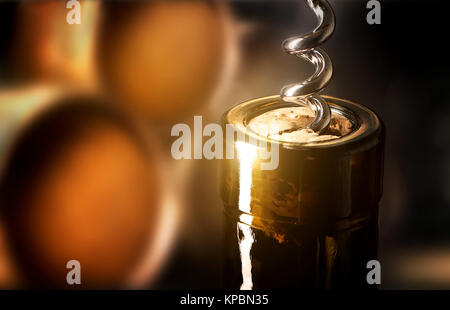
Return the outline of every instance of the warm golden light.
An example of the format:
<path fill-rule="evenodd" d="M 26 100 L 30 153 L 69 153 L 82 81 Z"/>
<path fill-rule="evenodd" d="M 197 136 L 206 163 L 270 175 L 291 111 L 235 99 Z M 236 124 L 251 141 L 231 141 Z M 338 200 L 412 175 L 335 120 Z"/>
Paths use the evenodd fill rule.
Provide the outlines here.
<path fill-rule="evenodd" d="M 252 167 L 257 155 L 257 148 L 253 145 L 240 141 L 236 142 L 236 146 L 239 159 L 240 167 L 240 180 L 239 209 L 243 212 L 250 213 L 250 201 L 251 197 L 252 177 Z"/>

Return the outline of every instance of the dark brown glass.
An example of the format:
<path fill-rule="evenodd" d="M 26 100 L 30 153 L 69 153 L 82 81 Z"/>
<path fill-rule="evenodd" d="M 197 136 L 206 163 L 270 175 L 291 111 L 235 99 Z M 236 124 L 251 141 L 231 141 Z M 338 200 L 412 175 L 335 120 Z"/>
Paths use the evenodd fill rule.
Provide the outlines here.
<path fill-rule="evenodd" d="M 353 123 L 352 132 L 338 140 L 309 144 L 279 143 L 279 167 L 274 170 L 262 170 L 255 162 L 251 169 L 251 182 L 242 182 L 239 156 L 235 155 L 235 159 L 222 161 L 221 191 L 225 216 L 225 248 L 224 287 L 235 289 L 284 289 L 315 288 L 324 289 L 347 288 L 377 288 L 367 283 L 366 277 L 369 270 L 366 266 L 368 261 L 377 259 L 378 205 L 382 192 L 382 182 L 384 139 L 384 129 L 378 117 L 369 109 L 351 102 L 325 96 L 334 111 L 346 115 Z M 244 103 L 233 108 L 224 115 L 223 124 L 231 124 L 238 130 L 244 130 L 247 139 L 252 133 L 243 129 L 251 118 L 268 110 L 290 105 L 279 101 L 278 97 L 268 97 Z M 241 206 L 243 191 L 249 193 L 247 210 Z M 235 143 L 231 138 L 226 143 Z"/>

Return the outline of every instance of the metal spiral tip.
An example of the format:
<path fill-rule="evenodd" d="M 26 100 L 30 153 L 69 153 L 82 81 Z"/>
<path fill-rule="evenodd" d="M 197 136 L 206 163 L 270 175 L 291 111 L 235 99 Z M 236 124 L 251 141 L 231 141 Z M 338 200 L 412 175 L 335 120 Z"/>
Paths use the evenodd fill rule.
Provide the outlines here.
<path fill-rule="evenodd" d="M 287 85 L 283 87 L 280 93 L 282 100 L 289 102 L 293 102 L 308 106 L 315 112 L 315 120 L 310 124 L 307 127 L 317 132 L 321 131 L 328 127 L 331 118 L 331 114 L 329 106 L 323 98 L 317 94 L 321 90 L 328 84 L 332 76 L 333 69 L 331 59 L 322 49 L 317 47 L 324 42 L 333 34 L 335 26 L 335 17 L 331 7 L 326 0 L 305 0 L 315 13 L 317 17 L 319 24 L 314 31 L 305 35 L 292 37 L 285 40 L 282 44 L 283 50 L 287 53 L 304 59 L 312 63 L 315 68 L 315 72 L 309 78 L 302 82 Z"/>

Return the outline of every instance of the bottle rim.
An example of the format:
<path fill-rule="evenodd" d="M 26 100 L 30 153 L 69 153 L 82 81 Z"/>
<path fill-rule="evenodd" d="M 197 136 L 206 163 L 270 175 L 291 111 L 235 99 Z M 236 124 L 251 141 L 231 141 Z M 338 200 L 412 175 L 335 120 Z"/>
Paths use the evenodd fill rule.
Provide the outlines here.
<path fill-rule="evenodd" d="M 273 144 L 277 144 L 281 147 L 288 149 L 303 150 L 315 150 L 345 147 L 353 144 L 356 148 L 361 142 L 365 144 L 370 141 L 376 142 L 382 130 L 382 124 L 376 113 L 364 106 L 348 100 L 329 96 L 322 95 L 329 105 L 332 112 L 347 117 L 352 123 L 352 131 L 341 137 L 334 139 L 322 141 L 306 142 L 289 142 L 277 140 L 261 136 L 248 127 L 250 120 L 259 115 L 268 111 L 285 107 L 289 107 L 296 106 L 295 103 L 283 102 L 279 95 L 263 97 L 246 101 L 236 105 L 223 114 L 222 122 L 233 126 L 235 130 L 239 131 L 247 136 Z"/>

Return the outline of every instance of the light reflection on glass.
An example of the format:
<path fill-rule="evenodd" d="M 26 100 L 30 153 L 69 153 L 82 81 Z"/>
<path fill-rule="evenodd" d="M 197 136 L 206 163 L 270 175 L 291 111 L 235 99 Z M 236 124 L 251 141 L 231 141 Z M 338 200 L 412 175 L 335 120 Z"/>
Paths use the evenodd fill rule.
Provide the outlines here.
<path fill-rule="evenodd" d="M 253 145 L 242 142 L 237 142 L 236 146 L 239 158 L 240 167 L 239 194 L 239 211 L 246 212 L 240 216 L 249 217 L 244 222 L 251 224 L 251 216 L 246 213 L 250 213 L 252 178 L 252 167 L 257 155 L 257 148 Z M 243 282 L 240 288 L 242 290 L 249 290 L 253 288 L 252 273 L 251 256 L 250 254 L 252 245 L 254 241 L 254 237 L 250 226 L 238 222 L 238 236 L 241 259 L 242 267 L 242 274 Z"/>

